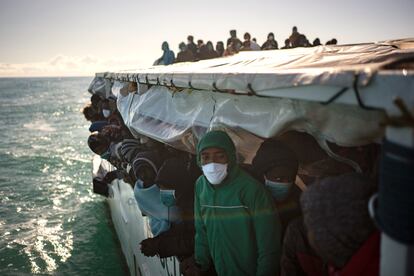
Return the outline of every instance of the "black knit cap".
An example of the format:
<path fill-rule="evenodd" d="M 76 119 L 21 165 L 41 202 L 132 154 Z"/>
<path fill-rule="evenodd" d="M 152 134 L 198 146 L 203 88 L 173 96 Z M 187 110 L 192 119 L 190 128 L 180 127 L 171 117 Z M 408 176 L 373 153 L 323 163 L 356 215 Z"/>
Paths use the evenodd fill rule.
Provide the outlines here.
<path fill-rule="evenodd" d="M 132 168 L 135 176 L 138 180 L 140 177 L 140 170 L 144 168 L 144 167 L 149 169 L 153 171 L 154 177 L 157 175 L 158 171 L 162 164 L 163 160 L 161 154 L 157 151 L 144 151 L 146 152 L 142 152 L 138 153 L 132 163 Z M 153 179 L 148 184 L 154 184 L 154 179 Z M 146 184 L 148 183 L 143 183 Z"/>
<path fill-rule="evenodd" d="M 295 153 L 285 144 L 278 140 L 270 139 L 263 142 L 256 153 L 256 154 L 252 161 L 252 166 L 254 171 L 259 175 L 263 175 L 271 169 L 278 166 L 282 166 L 285 167 L 294 174 L 296 174 L 299 165 L 297 157 Z"/>

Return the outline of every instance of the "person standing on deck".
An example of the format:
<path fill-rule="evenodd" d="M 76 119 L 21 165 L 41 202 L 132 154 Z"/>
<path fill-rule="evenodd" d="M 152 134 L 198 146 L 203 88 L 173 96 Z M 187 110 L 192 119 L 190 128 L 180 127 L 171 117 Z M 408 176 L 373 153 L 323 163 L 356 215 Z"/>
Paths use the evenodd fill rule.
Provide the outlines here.
<path fill-rule="evenodd" d="M 262 178 L 266 187 L 270 192 L 275 202 L 278 211 L 282 229 L 282 237 L 287 226 L 291 220 L 301 216 L 301 210 L 299 201 L 301 193 L 301 189 L 295 184 L 295 181 L 299 166 L 299 162 L 295 153 L 285 144 L 281 141 L 273 139 L 268 139 L 262 143 L 252 161 L 252 166 L 255 173 Z"/>
<path fill-rule="evenodd" d="M 279 270 L 279 260 L 281 253 L 280 234 L 281 228 L 278 220 L 275 206 L 271 197 L 264 186 L 239 168 L 236 162 L 236 152 L 234 143 L 224 131 L 210 131 L 199 141 L 197 148 L 197 161 L 204 174 L 197 179 L 195 190 L 195 227 L 196 231 L 195 240 L 195 261 L 197 265 L 194 275 L 201 275 L 213 265 L 218 275 L 276 275 Z"/>

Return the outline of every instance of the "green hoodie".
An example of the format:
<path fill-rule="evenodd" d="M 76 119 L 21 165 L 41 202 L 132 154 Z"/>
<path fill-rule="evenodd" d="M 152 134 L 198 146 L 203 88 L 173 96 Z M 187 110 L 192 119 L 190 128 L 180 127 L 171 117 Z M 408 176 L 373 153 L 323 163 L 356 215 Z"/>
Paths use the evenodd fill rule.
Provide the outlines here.
<path fill-rule="evenodd" d="M 197 151 L 199 165 L 201 151 L 207 148 L 214 147 L 225 149 L 229 159 L 228 176 L 218 185 L 211 185 L 203 174 L 196 182 L 195 201 L 195 226 L 196 230 L 195 243 L 195 257 L 202 270 L 206 271 L 213 263 L 218 275 L 276 275 L 279 271 L 279 259 L 281 254 L 280 235 L 280 224 L 277 219 L 276 210 L 272 199 L 265 187 L 239 168 L 236 163 L 235 147 L 231 139 L 224 131 L 213 131 L 206 134 L 198 144 Z"/>

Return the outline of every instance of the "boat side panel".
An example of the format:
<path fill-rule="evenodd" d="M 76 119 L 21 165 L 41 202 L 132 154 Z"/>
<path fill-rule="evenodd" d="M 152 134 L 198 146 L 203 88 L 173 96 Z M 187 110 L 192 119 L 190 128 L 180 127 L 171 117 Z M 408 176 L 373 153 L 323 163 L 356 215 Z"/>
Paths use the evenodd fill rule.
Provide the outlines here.
<path fill-rule="evenodd" d="M 139 243 L 143 240 L 152 236 L 147 219 L 140 211 L 135 200 L 132 187 L 121 180 L 114 180 L 111 185 L 113 197 L 108 200 L 114 225 L 116 230 L 125 256 L 130 270 L 130 275 L 143 275 L 147 276 L 154 275 L 180 275 L 178 260 L 174 257 L 167 258 L 151 257 L 147 257 L 142 254 L 139 247 Z"/>

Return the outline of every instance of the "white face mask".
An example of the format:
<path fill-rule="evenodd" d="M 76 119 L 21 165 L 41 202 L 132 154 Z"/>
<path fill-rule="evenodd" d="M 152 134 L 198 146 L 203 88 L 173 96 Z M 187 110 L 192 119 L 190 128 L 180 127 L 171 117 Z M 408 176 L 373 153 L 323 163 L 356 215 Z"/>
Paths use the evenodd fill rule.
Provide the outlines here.
<path fill-rule="evenodd" d="M 111 112 L 111 111 L 107 109 L 103 109 L 102 112 L 104 117 L 107 118 L 110 116 Z"/>
<path fill-rule="evenodd" d="M 228 164 L 212 163 L 208 163 L 210 164 L 203 165 L 202 168 L 203 173 L 209 182 L 214 185 L 220 184 L 225 178 L 227 175 L 227 170 Z"/>

